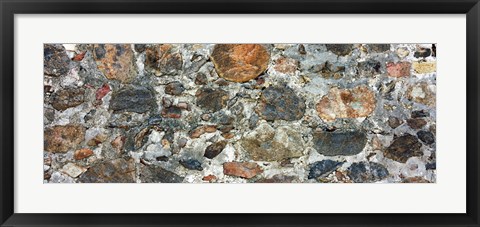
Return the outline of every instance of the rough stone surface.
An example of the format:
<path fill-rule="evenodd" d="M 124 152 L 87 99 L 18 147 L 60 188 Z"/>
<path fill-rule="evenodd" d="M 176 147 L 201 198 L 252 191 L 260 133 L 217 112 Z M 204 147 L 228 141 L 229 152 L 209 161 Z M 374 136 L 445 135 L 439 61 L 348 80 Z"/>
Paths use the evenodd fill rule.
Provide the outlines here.
<path fill-rule="evenodd" d="M 422 62 L 414 62 L 412 65 L 414 72 L 418 74 L 422 74 L 431 73 L 436 71 L 436 62 L 426 62 L 420 61 Z"/>
<path fill-rule="evenodd" d="M 435 92 L 435 86 L 427 84 L 426 82 L 421 82 L 413 85 L 408 88 L 406 92 L 406 96 L 408 100 L 425 105 L 430 106 L 434 106 L 436 105 Z"/>
<path fill-rule="evenodd" d="M 396 63 L 390 62 L 388 63 L 387 64 L 387 71 L 389 76 L 394 77 L 408 77 L 410 76 L 411 64 L 410 62 L 398 62 Z"/>
<path fill-rule="evenodd" d="M 356 131 L 352 131 L 350 132 L 318 132 L 313 135 L 313 141 L 314 147 L 319 153 L 327 156 L 346 155 L 355 155 L 361 152 L 365 146 L 367 142 L 366 134 L 364 132 Z"/>
<path fill-rule="evenodd" d="M 51 45 L 46 43 L 44 46 L 44 74 L 50 76 L 56 77 L 64 75 L 68 73 L 70 69 L 70 60 L 66 52 L 65 48 L 61 45 L 55 44 Z"/>
<path fill-rule="evenodd" d="M 204 157 L 211 159 L 212 159 L 220 154 L 223 150 L 227 144 L 227 142 L 226 140 L 222 140 L 222 141 L 217 142 L 210 145 L 205 149 Z"/>
<path fill-rule="evenodd" d="M 125 112 L 123 111 L 129 112 L 144 113 L 153 109 L 156 105 L 155 101 L 154 94 L 150 89 L 144 87 L 134 86 L 126 86 L 118 91 L 113 93 L 109 108 L 116 112 Z"/>
<path fill-rule="evenodd" d="M 322 160 L 324 161 L 319 161 L 312 164 L 308 175 L 308 179 L 314 179 L 324 177 L 331 173 L 343 163 L 334 161 L 332 160 Z"/>
<path fill-rule="evenodd" d="M 83 174 L 77 180 L 82 183 L 135 183 L 135 167 L 133 159 L 126 160 L 122 158 L 110 160 L 99 163 L 91 167 Z"/>
<path fill-rule="evenodd" d="M 366 117 L 370 115 L 374 110 L 376 105 L 376 101 L 374 93 L 370 89 L 365 86 L 359 86 L 352 89 L 339 89 L 335 87 L 330 90 L 327 95 L 323 96 L 316 106 L 316 109 L 320 117 L 324 120 L 328 121 L 332 121 L 338 118 L 351 118 Z"/>
<path fill-rule="evenodd" d="M 395 138 L 392 143 L 384 152 L 384 156 L 395 161 L 405 163 L 410 157 L 423 155 L 420 149 L 422 145 L 415 136 L 408 134 Z"/>
<path fill-rule="evenodd" d="M 197 92 L 196 99 L 196 104 L 200 107 L 204 109 L 209 111 L 214 112 L 218 111 L 225 107 L 229 98 L 229 96 L 227 92 L 221 89 L 203 88 L 202 88 Z"/>
<path fill-rule="evenodd" d="M 433 144 L 435 142 L 435 138 L 434 134 L 429 131 L 426 131 L 422 130 L 417 132 L 417 137 L 423 142 L 428 145 Z"/>
<path fill-rule="evenodd" d="M 153 45 L 146 48 L 146 52 L 145 63 L 146 67 L 151 71 L 157 76 L 173 76 L 178 74 L 181 72 L 183 65 L 183 58 L 179 51 L 174 49 L 174 45 L 168 44 L 164 44 L 162 45 Z"/>
<path fill-rule="evenodd" d="M 68 88 L 66 89 L 60 90 L 56 92 L 52 95 L 52 105 L 56 110 L 60 110 L 62 111 L 72 107 L 78 106 L 84 102 L 84 98 L 85 92 L 83 89 L 79 88 Z"/>
<path fill-rule="evenodd" d="M 360 162 L 358 163 L 353 163 L 348 169 L 348 175 L 351 180 L 356 183 L 363 183 L 374 182 L 382 180 L 389 176 L 389 173 L 385 166 L 382 165 L 377 163 L 372 162 L 366 163 L 368 162 Z"/>
<path fill-rule="evenodd" d="M 287 87 L 283 88 L 277 87 L 269 87 L 263 91 L 260 98 L 260 102 L 256 108 L 256 113 L 266 120 L 279 120 L 279 119 L 291 121 L 294 120 L 298 120 L 302 118 L 304 114 L 306 106 L 305 105 L 305 101 L 300 97 L 295 94 L 293 90 Z"/>
<path fill-rule="evenodd" d="M 326 47 L 328 51 L 330 51 L 335 54 L 340 56 L 344 56 L 349 54 L 351 53 L 353 49 L 353 45 L 351 44 L 326 44 Z"/>
<path fill-rule="evenodd" d="M 223 165 L 223 173 L 226 175 L 235 176 L 250 179 L 263 172 L 263 171 L 258 164 L 251 162 L 225 162 Z"/>
<path fill-rule="evenodd" d="M 255 78 L 265 71 L 269 63 L 270 56 L 267 50 L 263 45 L 255 44 L 216 44 L 213 49 L 211 56 L 212 61 L 219 76 L 227 80 L 235 82 L 245 82 Z"/>
<path fill-rule="evenodd" d="M 70 149 L 75 148 L 79 144 L 84 141 L 85 137 L 85 128 L 80 125 L 75 125 L 69 124 L 71 125 L 60 126 L 62 125 L 55 126 L 51 128 L 47 128 L 44 133 L 44 150 L 51 152 L 66 152 Z"/>
<path fill-rule="evenodd" d="M 164 169 L 160 167 L 148 166 L 142 165 L 140 169 L 140 173 L 139 178 L 142 183 L 180 183 L 182 182 L 184 178 L 174 173 Z"/>
<path fill-rule="evenodd" d="M 123 83 L 128 83 L 132 81 L 137 75 L 134 62 L 134 55 L 130 45 L 128 44 L 96 44 L 92 47 L 94 48 L 93 55 L 97 65 L 98 69 L 103 73 L 106 78 L 113 80 L 117 80 Z"/>
<path fill-rule="evenodd" d="M 80 160 L 88 157 L 94 154 L 92 150 L 88 149 L 79 149 L 74 152 L 74 159 L 76 160 Z"/>

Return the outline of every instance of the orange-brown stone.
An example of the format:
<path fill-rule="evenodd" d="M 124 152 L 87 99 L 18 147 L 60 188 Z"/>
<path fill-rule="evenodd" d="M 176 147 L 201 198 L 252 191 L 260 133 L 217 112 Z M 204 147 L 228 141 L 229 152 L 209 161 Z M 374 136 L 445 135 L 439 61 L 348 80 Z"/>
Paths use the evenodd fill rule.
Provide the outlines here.
<path fill-rule="evenodd" d="M 332 88 L 327 95 L 323 96 L 319 102 L 316 106 L 316 109 L 320 117 L 324 120 L 328 121 L 332 121 L 338 118 L 351 118 L 366 117 L 370 115 L 374 110 L 376 105 L 376 101 L 374 92 L 365 86 L 359 86 L 352 89 L 340 89 L 336 87 Z"/>
<path fill-rule="evenodd" d="M 85 137 L 85 128 L 79 125 L 75 125 L 67 125 L 63 126 L 59 125 L 49 128 L 44 131 L 44 149 L 47 151 L 57 153 L 55 152 L 59 152 L 63 153 L 68 151 L 69 149 L 73 148 L 80 143 L 84 141 Z"/>
<path fill-rule="evenodd" d="M 248 179 L 255 177 L 258 174 L 262 173 L 263 171 L 258 164 L 257 164 L 253 162 L 227 162 L 223 164 L 223 171 L 225 175 L 236 176 Z"/>
<path fill-rule="evenodd" d="M 270 59 L 270 55 L 265 47 L 259 44 L 218 44 L 215 45 L 211 55 L 212 61 L 219 76 L 227 80 L 237 82 L 245 82 L 257 77 L 266 70 Z"/>
<path fill-rule="evenodd" d="M 179 73 L 182 69 L 183 64 L 183 60 L 182 56 L 179 51 L 176 51 L 173 45 L 169 44 L 164 44 L 160 45 L 154 45 L 146 48 L 146 54 L 145 65 L 149 70 L 154 72 L 156 76 L 175 75 Z"/>
<path fill-rule="evenodd" d="M 86 158 L 92 155 L 93 155 L 93 151 L 89 149 L 78 149 L 80 150 L 76 150 L 74 154 L 74 159 L 79 160 Z"/>
<path fill-rule="evenodd" d="M 275 64 L 274 69 L 278 72 L 286 74 L 293 75 L 296 71 L 298 67 L 299 63 L 297 60 L 291 58 L 281 57 L 276 60 L 275 59 Z"/>
<path fill-rule="evenodd" d="M 436 105 L 435 92 L 435 85 L 429 85 L 428 83 L 424 82 L 419 82 L 421 83 L 416 83 L 408 88 L 406 92 L 406 96 L 408 100 L 425 105 L 430 106 L 432 107 Z"/>
<path fill-rule="evenodd" d="M 136 73 L 134 61 L 134 55 L 132 50 L 129 44 L 95 44 L 94 47 L 93 56 L 96 62 L 98 69 L 104 74 L 106 78 L 113 80 L 117 80 L 123 83 L 129 83 L 136 77 Z"/>

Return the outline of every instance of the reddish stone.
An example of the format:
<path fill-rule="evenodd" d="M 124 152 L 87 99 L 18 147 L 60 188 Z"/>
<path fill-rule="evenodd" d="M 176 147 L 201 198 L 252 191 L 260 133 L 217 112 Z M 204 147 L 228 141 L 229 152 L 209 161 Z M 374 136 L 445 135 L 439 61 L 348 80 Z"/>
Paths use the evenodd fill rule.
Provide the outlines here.
<path fill-rule="evenodd" d="M 113 80 L 117 80 L 123 83 L 128 83 L 132 81 L 136 76 L 135 61 L 134 55 L 132 50 L 130 44 L 95 44 L 94 47 L 93 56 L 96 62 L 98 69 L 104 74 L 107 79 Z"/>
<path fill-rule="evenodd" d="M 92 155 L 93 155 L 93 151 L 89 149 L 78 149 L 80 150 L 76 150 L 74 154 L 74 159 L 79 160 L 86 158 Z"/>
<path fill-rule="evenodd" d="M 211 58 L 216 70 L 220 77 L 233 82 L 245 82 L 257 77 L 266 70 L 270 59 L 270 55 L 265 47 L 259 44 L 216 44 L 212 52 Z"/>
<path fill-rule="evenodd" d="M 204 181 L 213 182 L 218 178 L 214 175 L 206 175 L 208 176 L 205 176 L 201 179 Z"/>
<path fill-rule="evenodd" d="M 47 151 L 56 153 L 57 152 L 61 152 L 63 153 L 74 147 L 84 141 L 85 137 L 85 130 L 86 130 L 83 126 L 79 125 L 75 125 L 71 124 L 72 125 L 67 125 L 63 126 L 59 125 L 49 128 L 44 131 L 44 149 Z"/>
<path fill-rule="evenodd" d="M 82 61 L 86 53 L 87 52 L 83 52 L 83 53 L 78 54 L 73 57 L 72 60 L 75 61 Z"/>
<path fill-rule="evenodd" d="M 427 180 L 422 177 L 409 177 L 411 178 L 406 178 L 401 182 L 406 183 L 431 183 L 431 182 Z"/>
<path fill-rule="evenodd" d="M 365 86 L 359 86 L 352 89 L 339 89 L 335 87 L 331 89 L 327 95 L 323 96 L 317 105 L 316 108 L 319 115 L 322 119 L 328 121 L 332 121 L 338 118 L 351 118 L 366 117 L 370 115 L 374 110 L 376 105 L 375 93 Z"/>
<path fill-rule="evenodd" d="M 181 118 L 181 109 L 179 107 L 175 106 L 170 106 L 172 107 L 163 108 L 162 112 L 161 113 L 162 117 L 169 118 Z"/>
<path fill-rule="evenodd" d="M 118 150 L 119 151 L 121 151 L 122 150 L 126 140 L 126 137 L 122 136 L 119 136 L 115 138 L 111 143 L 112 147 Z"/>
<path fill-rule="evenodd" d="M 386 64 L 388 75 L 392 77 L 406 77 L 410 76 L 410 72 L 411 64 L 410 62 L 400 62 L 396 63 L 390 62 Z"/>
<path fill-rule="evenodd" d="M 193 138 L 198 138 L 202 135 L 206 133 L 211 133 L 217 131 L 216 126 L 212 125 L 204 125 L 196 128 L 190 132 L 190 137 Z"/>
<path fill-rule="evenodd" d="M 286 74 L 294 74 L 296 71 L 298 67 L 299 63 L 297 60 L 291 58 L 281 57 L 275 61 L 275 64 L 274 69 L 278 72 L 280 72 Z"/>
<path fill-rule="evenodd" d="M 96 91 L 96 100 L 100 100 L 110 92 L 111 90 L 110 86 L 107 83 L 105 84 Z"/>
<path fill-rule="evenodd" d="M 257 164 L 253 162 L 227 162 L 223 164 L 223 171 L 225 175 L 236 176 L 248 179 L 255 177 L 258 174 L 262 173 L 263 171 L 258 164 Z"/>

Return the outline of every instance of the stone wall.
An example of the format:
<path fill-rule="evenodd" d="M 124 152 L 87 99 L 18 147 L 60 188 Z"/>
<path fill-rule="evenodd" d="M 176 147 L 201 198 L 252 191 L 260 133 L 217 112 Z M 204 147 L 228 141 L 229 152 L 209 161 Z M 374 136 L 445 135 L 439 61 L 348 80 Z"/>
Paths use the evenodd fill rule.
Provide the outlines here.
<path fill-rule="evenodd" d="M 310 183 L 368 183 L 372 182 L 395 183 L 427 183 L 436 181 L 436 94 L 436 46 L 431 44 L 64 44 L 44 44 L 44 182 L 53 183 Z"/>

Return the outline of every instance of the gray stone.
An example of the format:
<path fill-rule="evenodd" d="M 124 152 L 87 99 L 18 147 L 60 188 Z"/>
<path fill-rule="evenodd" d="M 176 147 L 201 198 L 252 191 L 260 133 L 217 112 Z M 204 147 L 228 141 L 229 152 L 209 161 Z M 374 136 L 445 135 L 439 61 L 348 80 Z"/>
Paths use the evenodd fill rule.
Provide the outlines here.
<path fill-rule="evenodd" d="M 62 111 L 67 109 L 73 107 L 77 106 L 83 103 L 84 101 L 85 90 L 81 88 L 65 88 L 67 89 L 63 89 L 56 92 L 52 95 L 52 105 L 56 110 L 60 110 Z"/>
<path fill-rule="evenodd" d="M 69 71 L 71 61 L 67 54 L 65 49 L 62 45 L 56 44 L 52 45 L 48 44 L 44 44 L 44 74 L 50 76 L 56 77 L 67 74 Z"/>
<path fill-rule="evenodd" d="M 331 173 L 336 169 L 344 163 L 340 162 L 339 162 L 331 160 L 322 160 L 311 164 L 309 173 L 308 178 L 309 179 L 314 179 L 328 176 Z"/>
<path fill-rule="evenodd" d="M 138 86 L 126 86 L 113 93 L 110 103 L 110 110 L 114 110 L 116 112 L 129 112 L 144 113 L 151 110 L 156 107 L 155 97 L 153 91 L 147 88 Z"/>
<path fill-rule="evenodd" d="M 370 162 L 360 162 L 358 163 L 354 163 L 347 169 L 348 175 L 351 180 L 356 183 L 366 183 L 379 181 L 384 179 L 389 176 L 389 173 L 387 169 L 382 165 L 378 163 Z"/>
<path fill-rule="evenodd" d="M 261 96 L 260 101 L 255 110 L 259 116 L 266 120 L 272 121 L 275 120 L 285 120 L 289 121 L 298 120 L 302 118 L 305 112 L 306 107 L 305 102 L 302 98 L 296 95 L 292 88 L 286 87 L 268 87 L 263 91 Z"/>
<path fill-rule="evenodd" d="M 184 178 L 174 173 L 164 169 L 160 167 L 142 165 L 140 169 L 140 173 L 139 178 L 142 183 L 180 183 L 182 182 Z"/>
<path fill-rule="evenodd" d="M 229 98 L 228 92 L 225 91 L 221 89 L 203 88 L 197 92 L 196 99 L 196 104 L 200 107 L 204 109 L 209 111 L 214 112 L 218 111 L 225 107 Z"/>
<path fill-rule="evenodd" d="M 126 160 L 122 158 L 106 161 L 97 164 L 91 167 L 83 174 L 79 178 L 79 182 L 86 183 L 135 183 L 135 163 L 133 159 Z"/>
<path fill-rule="evenodd" d="M 318 132 L 313 135 L 314 148 L 321 154 L 328 156 L 344 155 L 346 156 L 355 155 L 361 152 L 365 146 L 367 141 L 366 133 L 358 131 L 352 131 L 348 132 Z"/>
<path fill-rule="evenodd" d="M 343 56 L 347 55 L 351 53 L 353 49 L 353 45 L 349 44 L 326 44 L 326 46 L 327 50 L 339 56 Z"/>

